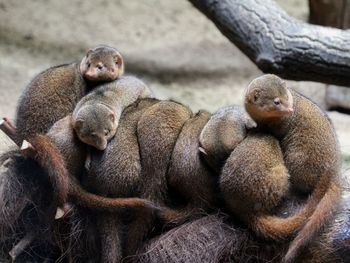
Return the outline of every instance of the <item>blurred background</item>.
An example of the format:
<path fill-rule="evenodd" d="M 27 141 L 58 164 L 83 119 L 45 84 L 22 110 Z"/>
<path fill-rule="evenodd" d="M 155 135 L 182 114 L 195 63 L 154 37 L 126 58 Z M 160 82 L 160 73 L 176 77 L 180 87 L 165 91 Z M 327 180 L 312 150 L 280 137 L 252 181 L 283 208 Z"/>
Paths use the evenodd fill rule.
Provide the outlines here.
<path fill-rule="evenodd" d="M 101 44 L 107 44 L 119 49 L 125 59 L 126 73 L 140 77 L 152 87 L 158 97 L 164 99 L 173 99 L 190 106 L 193 110 L 204 109 L 213 112 L 222 106 L 233 104 L 242 104 L 243 90 L 252 79 L 263 73 L 220 33 L 212 23 L 186 0 L 116 0 L 112 1 L 104 0 L 85 1 L 79 0 L 34 0 L 28 1 L 14 0 L 8 1 L 0 0 L 0 116 L 14 118 L 17 101 L 23 89 L 35 75 L 48 67 L 81 59 L 88 48 Z M 344 172 L 349 174 L 350 160 L 350 115 L 332 111 L 329 114 L 335 125 L 339 138 L 344 159 Z M 323 109 L 329 109 L 331 102 L 326 96 L 326 84 L 289 81 L 289 85 L 295 88 L 318 103 Z M 289 15 L 307 22 L 309 14 L 308 0 L 275 0 Z"/>

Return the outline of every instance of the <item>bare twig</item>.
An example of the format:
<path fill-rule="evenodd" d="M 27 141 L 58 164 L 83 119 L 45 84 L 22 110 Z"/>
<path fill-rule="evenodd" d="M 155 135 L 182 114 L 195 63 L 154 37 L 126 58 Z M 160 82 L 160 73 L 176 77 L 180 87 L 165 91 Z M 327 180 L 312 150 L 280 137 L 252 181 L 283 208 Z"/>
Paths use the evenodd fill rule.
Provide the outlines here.
<path fill-rule="evenodd" d="M 16 261 L 15 260 L 20 254 L 24 252 L 26 248 L 30 245 L 36 236 L 36 235 L 35 231 L 30 231 L 13 247 L 9 253 L 9 254 L 11 257 L 12 261 Z"/>
<path fill-rule="evenodd" d="M 14 124 L 7 118 L 2 118 L 4 119 L 0 120 L 0 128 L 12 141 L 16 142 L 16 128 Z"/>

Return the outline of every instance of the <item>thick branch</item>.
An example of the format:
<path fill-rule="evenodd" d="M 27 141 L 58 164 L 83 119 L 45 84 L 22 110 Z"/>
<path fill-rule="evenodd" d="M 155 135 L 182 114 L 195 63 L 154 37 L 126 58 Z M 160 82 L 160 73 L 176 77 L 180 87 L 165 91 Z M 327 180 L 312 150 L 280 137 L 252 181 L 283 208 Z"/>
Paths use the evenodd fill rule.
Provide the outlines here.
<path fill-rule="evenodd" d="M 350 31 L 312 25 L 299 21 L 289 16 L 275 3 L 271 0 L 189 0 L 197 8 L 213 21 L 220 31 L 243 52 L 265 73 L 273 73 L 287 79 L 316 81 L 345 86 L 350 86 Z"/>

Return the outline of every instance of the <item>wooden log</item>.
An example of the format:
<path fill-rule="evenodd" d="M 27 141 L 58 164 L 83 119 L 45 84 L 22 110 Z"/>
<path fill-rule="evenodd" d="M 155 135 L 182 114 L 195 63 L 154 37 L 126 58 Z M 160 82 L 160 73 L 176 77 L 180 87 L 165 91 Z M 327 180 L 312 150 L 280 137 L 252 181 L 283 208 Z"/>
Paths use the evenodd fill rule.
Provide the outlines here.
<path fill-rule="evenodd" d="M 313 24 L 334 27 L 342 29 L 350 28 L 350 0 L 309 0 L 309 22 Z"/>
<path fill-rule="evenodd" d="M 226 37 L 244 53 L 265 73 L 273 73 L 287 79 L 315 81 L 345 86 L 350 86 L 350 31 L 312 25 L 296 20 L 285 13 L 273 0 L 189 0 L 192 4 L 210 19 Z"/>

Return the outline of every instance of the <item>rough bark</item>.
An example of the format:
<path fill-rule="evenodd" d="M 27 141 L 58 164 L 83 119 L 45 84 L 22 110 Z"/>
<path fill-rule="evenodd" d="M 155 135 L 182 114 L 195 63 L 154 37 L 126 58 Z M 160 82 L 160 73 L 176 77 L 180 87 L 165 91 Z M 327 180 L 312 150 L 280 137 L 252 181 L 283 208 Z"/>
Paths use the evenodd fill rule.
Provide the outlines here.
<path fill-rule="evenodd" d="M 346 86 L 350 86 L 350 31 L 312 25 L 296 20 L 285 13 L 276 3 L 271 0 L 189 0 L 192 4 L 208 17 L 226 37 L 244 53 L 265 73 L 273 73 L 287 79 L 315 81 Z"/>

